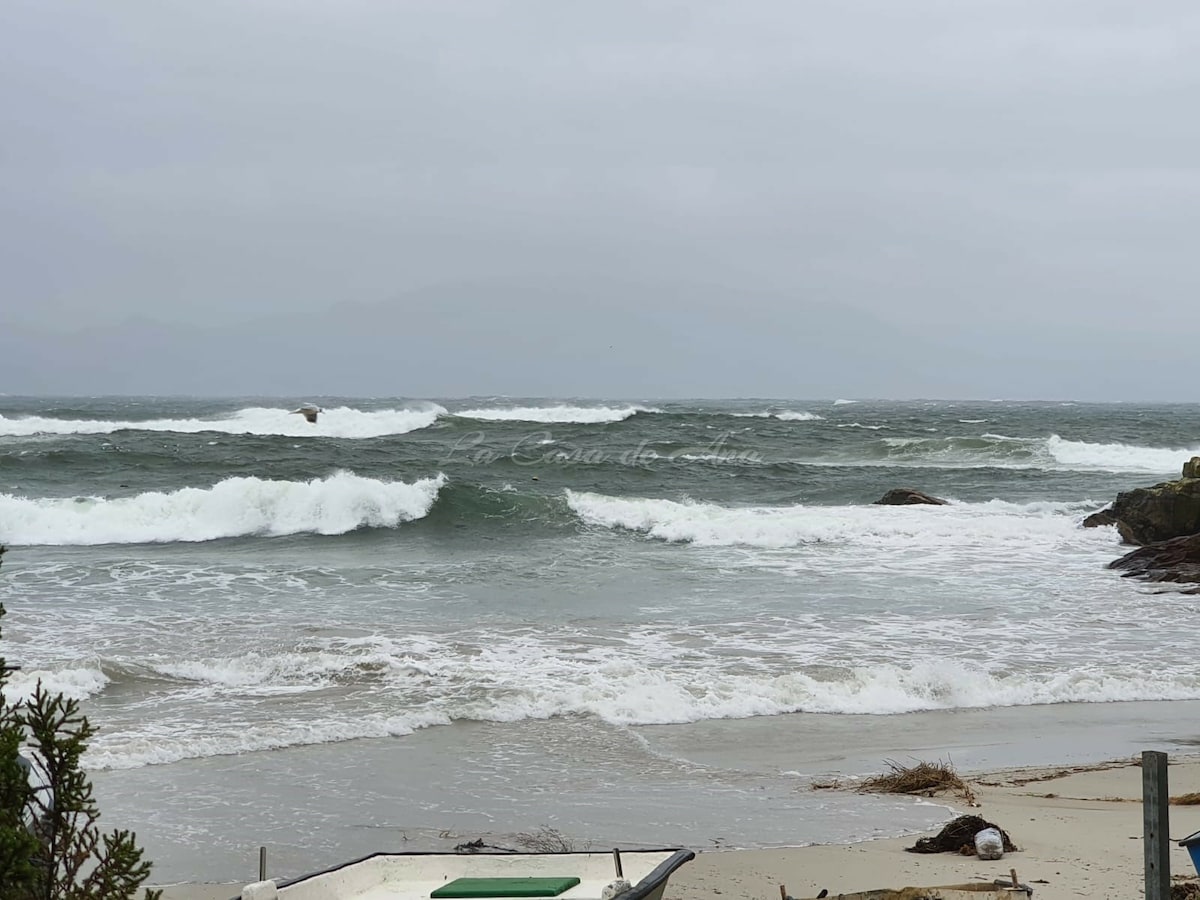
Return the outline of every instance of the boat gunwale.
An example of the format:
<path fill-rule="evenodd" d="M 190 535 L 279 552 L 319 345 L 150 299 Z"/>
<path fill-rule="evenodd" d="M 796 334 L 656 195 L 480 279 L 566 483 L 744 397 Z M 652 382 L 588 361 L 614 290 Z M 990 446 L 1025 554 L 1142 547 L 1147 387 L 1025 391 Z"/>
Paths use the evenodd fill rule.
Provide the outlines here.
<path fill-rule="evenodd" d="M 328 868 L 276 882 L 276 889 L 280 890 L 320 876 L 327 875 L 378 858 L 417 857 L 425 856 L 436 857 L 454 856 L 508 858 L 524 856 L 539 858 L 550 857 L 592 856 L 603 855 L 609 851 L 561 851 L 518 853 L 505 852 L 477 853 L 449 853 L 437 851 L 415 851 L 399 852 L 379 851 L 337 864 Z M 685 863 L 695 858 L 695 851 L 677 847 L 659 848 L 615 848 L 618 852 L 634 854 L 672 853 L 672 855 L 660 863 L 628 891 L 620 894 L 620 900 L 642 900 L 666 882 L 672 873 Z M 229 900 L 241 900 L 241 891 Z"/>

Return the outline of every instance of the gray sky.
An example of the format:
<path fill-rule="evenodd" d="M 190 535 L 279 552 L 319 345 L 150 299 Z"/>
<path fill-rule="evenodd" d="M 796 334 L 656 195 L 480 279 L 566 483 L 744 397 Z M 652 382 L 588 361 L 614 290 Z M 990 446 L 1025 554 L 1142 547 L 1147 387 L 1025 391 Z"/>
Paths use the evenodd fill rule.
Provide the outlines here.
<path fill-rule="evenodd" d="M 1193 0 L 1135 3 L 1096 0 L 792 0 L 705 2 L 179 0 L 5 0 L 0 14 L 0 392 L 124 393 L 869 397 L 973 397 L 1195 400 L 1200 307 L 1200 10 Z"/>

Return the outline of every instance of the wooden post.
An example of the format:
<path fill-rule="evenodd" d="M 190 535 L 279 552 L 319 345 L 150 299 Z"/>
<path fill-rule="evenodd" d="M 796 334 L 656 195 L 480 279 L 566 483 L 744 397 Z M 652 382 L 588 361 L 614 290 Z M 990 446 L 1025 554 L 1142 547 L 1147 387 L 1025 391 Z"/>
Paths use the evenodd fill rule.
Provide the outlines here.
<path fill-rule="evenodd" d="M 1170 900 L 1171 891 L 1169 857 L 1169 820 L 1168 759 L 1165 753 L 1145 750 L 1142 756 L 1145 870 L 1145 900 Z"/>
<path fill-rule="evenodd" d="M 259 881 L 266 881 L 266 846 L 260 846 L 259 855 Z"/>

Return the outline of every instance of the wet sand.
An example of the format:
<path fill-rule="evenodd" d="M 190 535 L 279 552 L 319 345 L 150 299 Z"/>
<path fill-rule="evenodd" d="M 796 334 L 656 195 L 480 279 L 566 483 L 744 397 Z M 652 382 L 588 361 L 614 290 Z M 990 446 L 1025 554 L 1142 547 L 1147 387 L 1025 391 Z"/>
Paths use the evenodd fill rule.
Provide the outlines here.
<path fill-rule="evenodd" d="M 937 797 L 958 812 L 977 814 L 1005 829 L 1019 849 L 994 862 L 953 854 L 917 854 L 906 852 L 917 836 L 847 844 L 762 850 L 702 851 L 671 878 L 664 900 L 764 900 L 778 899 L 780 884 L 796 899 L 815 897 L 824 888 L 834 897 L 839 893 L 890 887 L 945 885 L 1006 878 L 1014 868 L 1020 881 L 1033 887 L 1036 900 L 1066 900 L 1073 897 L 1128 899 L 1143 893 L 1142 774 L 1137 756 L 1100 765 L 1023 768 L 971 775 L 968 779 L 978 806 L 954 796 Z M 1200 829 L 1200 805 L 1170 807 L 1171 871 L 1178 878 L 1196 878 L 1190 857 L 1173 842 Z M 238 895 L 240 883 L 192 883 L 167 886 L 164 900 L 227 900 Z M 1173 757 L 1169 772 L 1171 796 L 1200 791 L 1200 759 Z"/>

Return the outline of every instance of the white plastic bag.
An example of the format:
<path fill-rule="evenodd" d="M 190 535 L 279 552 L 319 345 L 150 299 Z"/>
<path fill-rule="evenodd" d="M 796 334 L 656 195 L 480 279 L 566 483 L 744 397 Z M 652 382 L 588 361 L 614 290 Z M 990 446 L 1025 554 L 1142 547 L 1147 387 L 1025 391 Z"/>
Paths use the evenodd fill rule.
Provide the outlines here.
<path fill-rule="evenodd" d="M 1004 853 L 1002 836 L 997 828 L 986 828 L 976 833 L 975 838 L 976 853 L 979 858 L 985 860 L 997 860 L 1002 858 Z"/>

